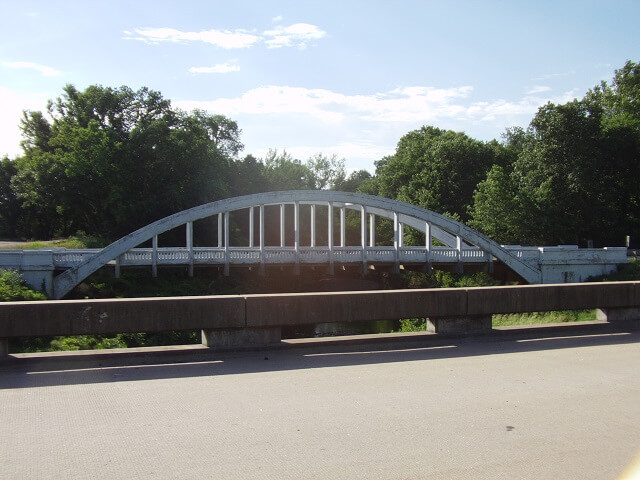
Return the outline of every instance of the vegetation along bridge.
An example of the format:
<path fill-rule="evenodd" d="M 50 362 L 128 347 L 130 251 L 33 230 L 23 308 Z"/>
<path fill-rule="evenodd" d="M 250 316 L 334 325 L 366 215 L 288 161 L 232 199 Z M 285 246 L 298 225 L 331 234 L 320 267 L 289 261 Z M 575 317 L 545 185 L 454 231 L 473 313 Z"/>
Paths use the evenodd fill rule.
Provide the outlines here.
<path fill-rule="evenodd" d="M 387 265 L 398 271 L 401 265 L 421 265 L 429 269 L 435 264 L 452 264 L 460 268 L 467 263 L 485 263 L 491 270 L 494 260 L 500 261 L 529 283 L 563 283 L 581 281 L 590 276 L 607 273 L 627 261 L 626 248 L 580 249 L 575 246 L 543 247 L 502 246 L 460 222 L 414 205 L 369 195 L 331 191 L 282 191 L 256 194 L 220 200 L 188 209 L 156 221 L 125 236 L 102 249 L 70 250 L 66 249 L 10 250 L 0 253 L 0 267 L 18 269 L 30 285 L 45 289 L 50 297 L 60 299 L 88 276 L 103 266 L 112 263 L 118 276 L 121 268 L 133 266 L 151 266 L 152 275 L 157 276 L 158 266 L 185 265 L 192 276 L 194 265 L 220 266 L 228 275 L 231 266 L 255 267 L 263 273 L 266 265 L 292 265 L 297 272 L 302 265 L 312 266 L 325 265 L 332 274 L 336 265 L 360 265 L 365 272 L 370 265 Z M 212 246 L 194 246 L 194 223 L 199 226 L 203 220 L 209 228 L 213 225 Z M 160 246 L 159 238 L 179 228 L 184 228 L 184 243 L 179 246 Z"/>

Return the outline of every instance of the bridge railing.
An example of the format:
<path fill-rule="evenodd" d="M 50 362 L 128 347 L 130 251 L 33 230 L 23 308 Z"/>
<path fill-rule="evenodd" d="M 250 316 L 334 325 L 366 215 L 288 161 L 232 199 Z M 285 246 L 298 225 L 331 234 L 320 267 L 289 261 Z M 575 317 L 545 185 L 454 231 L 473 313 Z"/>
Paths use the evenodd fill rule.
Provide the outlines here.
<path fill-rule="evenodd" d="M 223 265 L 228 262 L 232 264 L 273 263 L 327 263 L 330 257 L 334 262 L 341 263 L 361 262 L 364 250 L 364 261 L 372 263 L 393 263 L 395 259 L 395 248 L 391 246 L 364 247 L 356 246 L 339 247 L 335 246 L 330 250 L 328 246 L 298 247 L 297 254 L 294 247 L 270 247 L 264 247 L 262 258 L 258 247 L 230 247 L 226 250 L 222 247 L 192 247 L 193 259 L 190 255 L 190 249 L 185 247 L 160 247 L 156 249 L 157 257 L 155 262 L 159 265 L 185 265 L 190 263 Z M 527 263 L 538 265 L 558 265 L 621 264 L 627 261 L 627 249 L 623 247 L 608 247 L 601 249 L 579 249 L 574 246 L 552 247 L 535 247 L 505 246 L 505 248 Z M 56 269 L 64 269 L 71 268 L 100 252 L 100 249 L 67 249 L 61 248 L 50 250 L 7 250 L 0 253 L 0 268 L 28 269 L 33 266 L 47 266 Z M 419 263 L 426 261 L 448 263 L 460 261 L 466 263 L 480 263 L 488 261 L 488 254 L 479 248 L 462 248 L 459 252 L 455 248 L 436 246 L 429 248 L 417 246 L 404 246 L 398 248 L 398 261 Z M 134 248 L 121 255 L 118 260 L 121 266 L 148 266 L 154 262 L 152 248 Z M 229 252 L 228 259 L 225 252 Z"/>
<path fill-rule="evenodd" d="M 361 263 L 363 251 L 367 262 L 394 263 L 394 247 L 377 246 L 373 247 L 349 246 L 345 247 L 335 246 L 331 248 L 324 246 L 316 247 L 298 247 L 299 259 L 300 263 L 327 263 L 331 253 L 333 260 L 338 263 Z M 227 251 L 222 247 L 193 247 L 193 261 L 197 264 L 222 264 L 226 262 L 225 251 L 229 252 L 228 259 L 230 263 L 260 263 L 261 259 L 259 247 L 229 247 Z M 71 268 L 99 252 L 99 249 L 58 249 L 53 251 L 53 264 L 55 268 Z M 159 247 L 157 251 L 157 260 L 158 265 L 187 264 L 191 261 L 188 247 Z M 119 257 L 120 266 L 143 266 L 152 264 L 154 250 L 150 248 L 134 248 Z M 264 247 L 264 263 L 296 263 L 296 249 L 293 247 Z M 398 248 L 399 262 L 426 262 L 427 247 L 410 246 Z M 437 246 L 429 249 L 431 261 L 448 263 L 458 261 L 458 251 L 454 248 Z M 460 260 L 464 262 L 486 262 L 487 254 L 478 248 L 471 249 L 467 248 L 460 251 Z M 20 264 L 21 253 L 17 251 L 7 263 Z"/>

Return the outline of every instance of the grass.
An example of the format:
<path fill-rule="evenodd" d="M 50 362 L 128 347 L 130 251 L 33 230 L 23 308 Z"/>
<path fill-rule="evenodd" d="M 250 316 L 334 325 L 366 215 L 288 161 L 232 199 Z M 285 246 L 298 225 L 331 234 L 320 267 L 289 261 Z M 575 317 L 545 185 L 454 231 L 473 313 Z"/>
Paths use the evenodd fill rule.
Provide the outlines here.
<path fill-rule="evenodd" d="M 596 310 L 579 310 L 577 311 L 561 311 L 541 312 L 510 314 L 496 314 L 492 316 L 492 327 L 518 326 L 525 326 L 545 324 L 596 321 Z M 397 332 L 414 332 L 425 331 L 426 327 L 426 321 L 424 318 L 400 319 L 400 326 Z"/>
<path fill-rule="evenodd" d="M 101 248 L 105 246 L 109 243 L 106 239 L 99 237 L 80 233 L 76 235 L 61 239 L 42 241 L 33 241 L 14 245 L 0 246 L 0 249 L 23 249 L 27 250 L 36 249 L 66 248 L 71 249 L 97 248 Z"/>
<path fill-rule="evenodd" d="M 492 321 L 493 327 L 509 326 L 530 325 L 560 323 L 577 322 L 596 321 L 596 314 L 595 310 L 579 310 L 577 311 L 562 311 L 540 312 L 517 314 L 499 314 L 493 315 Z"/>

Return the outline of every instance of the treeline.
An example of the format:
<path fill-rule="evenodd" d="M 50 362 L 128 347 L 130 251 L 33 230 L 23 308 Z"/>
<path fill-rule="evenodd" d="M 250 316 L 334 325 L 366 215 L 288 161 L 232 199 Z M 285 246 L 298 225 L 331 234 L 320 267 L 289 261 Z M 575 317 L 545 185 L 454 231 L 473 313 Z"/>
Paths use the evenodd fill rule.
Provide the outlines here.
<path fill-rule="evenodd" d="M 573 244 L 587 245 L 589 240 L 600 246 L 622 246 L 626 235 L 640 237 L 640 65 L 628 61 L 615 75 L 611 84 L 604 82 L 589 91 L 584 97 L 562 105 L 548 103 L 540 108 L 527 129 L 513 128 L 507 130 L 501 141 L 481 142 L 462 133 L 426 127 L 407 133 L 399 142 L 395 154 L 376 163 L 376 175 L 367 187 L 370 193 L 403 200 L 459 219 L 504 244 L 542 245 Z"/>
<path fill-rule="evenodd" d="M 426 126 L 402 136 L 395 153 L 376 162 L 375 176 L 363 170 L 346 176 L 343 159 L 319 154 L 303 162 L 283 152 L 272 151 L 264 158 L 242 157 L 239 125 L 228 118 L 199 111 L 187 113 L 173 108 L 160 92 L 92 86 L 81 92 L 69 84 L 58 99 L 50 102 L 46 112 L 25 112 L 22 122 L 23 154 L 15 159 L 4 158 L 0 164 L 0 236 L 44 239 L 83 232 L 115 239 L 164 216 L 203 203 L 244 194 L 291 189 L 334 189 L 367 193 L 402 200 L 460 219 L 504 244 L 569 244 L 622 245 L 627 234 L 640 237 L 640 65 L 628 61 L 609 83 L 603 82 L 578 99 L 563 105 L 549 103 L 540 108 L 527 129 L 509 128 L 500 141 L 482 142 L 462 133 Z"/>
<path fill-rule="evenodd" d="M 46 113 L 38 111 L 25 112 L 21 122 L 23 155 L 15 159 L 4 158 L 0 164 L 0 236 L 46 239 L 56 236 L 68 236 L 79 232 L 115 239 L 151 222 L 187 208 L 224 198 L 257 192 L 292 189 L 347 188 L 358 175 L 371 176 L 362 172 L 347 178 L 343 159 L 319 154 L 302 163 L 285 152 L 272 151 L 260 161 L 250 155 L 239 159 L 242 146 L 238 125 L 228 118 L 199 111 L 188 113 L 175 109 L 158 93 L 144 88 L 134 92 L 128 87 L 114 88 L 91 86 L 82 92 L 69 84 L 58 99 L 49 103 Z"/>

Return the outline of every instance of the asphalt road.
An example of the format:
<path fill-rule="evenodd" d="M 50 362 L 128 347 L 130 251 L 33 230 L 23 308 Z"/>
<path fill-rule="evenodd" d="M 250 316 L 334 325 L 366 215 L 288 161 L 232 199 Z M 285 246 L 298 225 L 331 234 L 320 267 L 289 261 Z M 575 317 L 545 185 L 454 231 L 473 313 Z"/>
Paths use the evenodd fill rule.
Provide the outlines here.
<path fill-rule="evenodd" d="M 0 367 L 0 478 L 84 478 L 349 479 L 615 479 L 640 451 L 640 331 L 620 331 L 569 336 L 525 336 L 338 346 L 322 344 L 311 347 L 242 353 L 170 355 L 76 357 L 64 361 L 45 356 Z"/>

